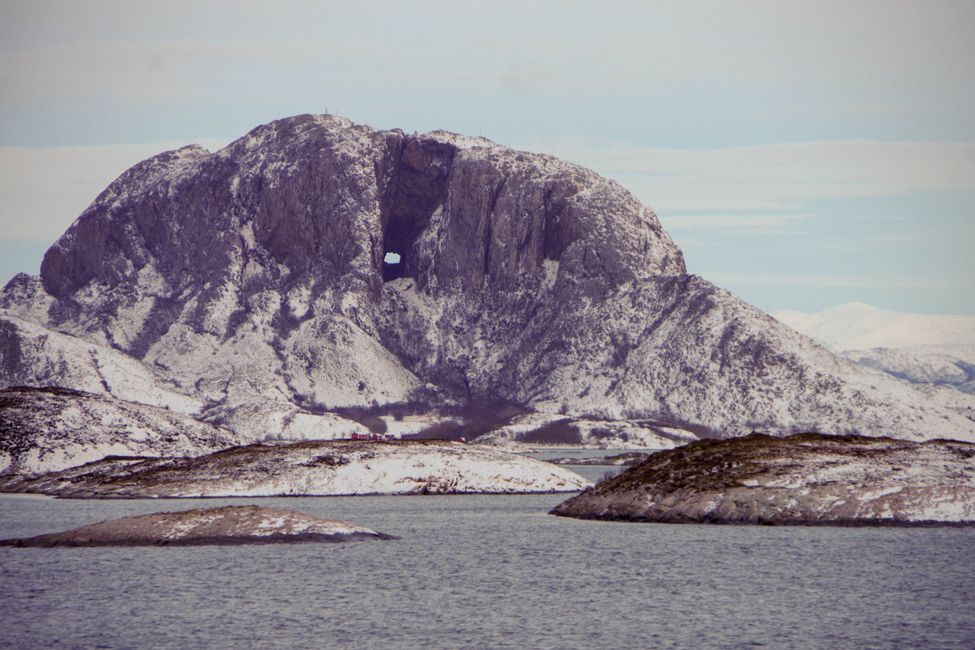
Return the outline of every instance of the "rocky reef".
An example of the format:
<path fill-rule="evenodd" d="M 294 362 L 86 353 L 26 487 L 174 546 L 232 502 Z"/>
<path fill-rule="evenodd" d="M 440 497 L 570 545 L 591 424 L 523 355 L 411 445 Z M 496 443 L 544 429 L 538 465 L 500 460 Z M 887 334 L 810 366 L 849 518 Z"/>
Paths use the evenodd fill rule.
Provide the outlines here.
<path fill-rule="evenodd" d="M 397 538 L 345 522 L 320 518 L 290 510 L 253 506 L 228 506 L 219 508 L 196 509 L 174 512 L 159 513 L 109 520 L 67 531 L 20 539 L 0 540 L 0 546 L 26 547 L 164 546 L 230 545 L 309 542 L 337 542 L 391 539 Z"/>
<path fill-rule="evenodd" d="M 558 505 L 551 514 L 588 519 L 675 523 L 884 525 L 975 524 L 975 444 L 942 440 L 914 443 L 885 438 L 804 434 L 782 438 L 756 434 L 733 440 L 696 442 L 678 449 L 655 453 L 648 460 Z"/>
<path fill-rule="evenodd" d="M 510 493 L 572 492 L 591 486 L 590 482 L 574 472 L 540 461 L 486 447 L 441 441 L 376 442 L 372 441 L 309 441 L 297 443 L 267 443 L 236 447 L 198 457 L 162 458 L 112 457 L 66 470 L 33 477 L 0 478 L 0 490 L 10 492 L 32 492 L 71 498 L 208 497 L 391 494 Z"/>

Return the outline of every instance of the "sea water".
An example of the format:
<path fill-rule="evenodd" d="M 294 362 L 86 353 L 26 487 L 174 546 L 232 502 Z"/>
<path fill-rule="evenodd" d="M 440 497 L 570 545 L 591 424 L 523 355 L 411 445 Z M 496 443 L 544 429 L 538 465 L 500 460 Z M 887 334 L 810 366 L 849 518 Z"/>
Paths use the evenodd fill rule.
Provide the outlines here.
<path fill-rule="evenodd" d="M 975 529 L 783 527 L 637 524 L 578 521 L 545 514 L 567 495 L 265 498 L 251 499 L 78 501 L 0 494 L 0 539 L 62 530 L 109 518 L 162 511 L 246 503 L 285 508 L 358 523 L 402 539 L 353 543 L 197 547 L 0 549 L 0 646 L 15 648 L 696 648 L 973 648 L 975 639 Z"/>

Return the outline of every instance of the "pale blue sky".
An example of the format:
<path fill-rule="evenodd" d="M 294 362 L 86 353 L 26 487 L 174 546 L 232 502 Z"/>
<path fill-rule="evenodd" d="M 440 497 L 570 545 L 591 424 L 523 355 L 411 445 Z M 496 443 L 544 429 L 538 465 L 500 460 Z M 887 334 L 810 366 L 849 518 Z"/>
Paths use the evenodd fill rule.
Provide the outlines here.
<path fill-rule="evenodd" d="M 445 129 L 485 136 L 512 146 L 556 153 L 617 179 L 657 211 L 664 225 L 684 248 L 689 268 L 763 308 L 812 310 L 856 300 L 894 310 L 975 314 L 975 21 L 973 2 L 495 2 L 140 3 L 136 2 L 4 2 L 0 11 L 0 277 L 22 270 L 35 273 L 42 252 L 108 182 L 135 161 L 164 148 L 195 141 L 217 147 L 263 122 L 295 113 L 331 111 L 379 128 Z"/>

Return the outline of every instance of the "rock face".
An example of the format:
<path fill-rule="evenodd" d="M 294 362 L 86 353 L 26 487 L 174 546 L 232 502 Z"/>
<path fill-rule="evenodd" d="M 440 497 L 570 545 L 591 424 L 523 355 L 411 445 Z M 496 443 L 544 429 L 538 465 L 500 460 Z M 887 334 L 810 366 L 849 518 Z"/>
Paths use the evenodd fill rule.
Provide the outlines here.
<path fill-rule="evenodd" d="M 160 513 L 110 520 L 71 530 L 22 539 L 0 540 L 0 546 L 34 547 L 150 546 L 179 546 L 313 542 L 338 542 L 396 538 L 345 522 L 324 519 L 288 510 L 251 506 L 228 506 L 220 508 L 198 509 L 176 512 Z"/>
<path fill-rule="evenodd" d="M 159 155 L 136 165 L 108 187 L 45 255 L 39 278 L 17 276 L 0 298 L 0 382 L 77 384 L 95 378 L 112 352 L 142 364 L 141 392 L 182 396 L 200 407 L 194 413 L 250 436 L 329 437 L 348 427 L 335 413 L 338 408 L 403 403 L 514 404 L 538 413 L 605 421 L 652 421 L 656 427 L 698 436 L 735 436 L 757 428 L 783 434 L 812 429 L 921 439 L 936 436 L 975 439 L 975 423 L 960 413 L 932 404 L 909 386 L 838 359 L 808 339 L 686 270 L 680 253 L 653 213 L 619 185 L 576 165 L 441 131 L 420 135 L 374 130 L 336 117 L 302 115 L 264 125 L 213 154 L 195 145 Z M 88 345 L 95 356 L 79 360 L 66 351 Z M 103 390 L 121 398 L 118 382 L 107 381 Z M 385 262 L 388 252 L 401 256 L 398 265 Z"/>
<path fill-rule="evenodd" d="M 782 439 L 754 433 L 747 437 L 725 441 L 700 441 L 675 450 L 655 453 L 648 460 L 555 507 L 552 514 L 577 518 L 676 523 L 902 525 L 943 523 L 975 525 L 975 444 L 941 440 L 916 443 L 880 438 L 802 434 Z"/>
<path fill-rule="evenodd" d="M 60 470 L 112 455 L 200 455 L 242 443 L 240 436 L 225 428 L 211 425 L 181 414 L 150 406 L 64 388 L 38 388 L 18 387 L 0 390 L 0 476 L 11 474 L 31 475 Z"/>
<path fill-rule="evenodd" d="M 568 492 L 588 488 L 592 483 L 575 473 L 541 461 L 484 447 L 437 441 L 389 442 L 340 441 L 311 441 L 298 443 L 258 444 L 234 448 L 199 457 L 152 459 L 125 457 L 112 457 L 67 470 L 31 478 L 12 477 L 0 483 L 0 490 L 10 492 L 33 492 L 72 498 L 210 497 L 394 494 L 513 493 Z"/>

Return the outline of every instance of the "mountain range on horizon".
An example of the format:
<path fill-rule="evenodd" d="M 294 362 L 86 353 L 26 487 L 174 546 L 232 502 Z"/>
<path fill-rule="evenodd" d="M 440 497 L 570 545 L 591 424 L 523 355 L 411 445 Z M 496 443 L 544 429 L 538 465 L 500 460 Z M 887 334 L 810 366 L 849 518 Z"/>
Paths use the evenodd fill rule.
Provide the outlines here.
<path fill-rule="evenodd" d="M 681 252 L 651 211 L 616 182 L 550 156 L 513 150 L 487 140 L 440 131 L 419 135 L 377 130 L 331 115 L 299 115 L 263 125 L 214 153 L 195 145 L 160 154 L 135 165 L 107 187 L 45 254 L 39 276 L 17 275 L 0 292 L 0 385 L 58 386 L 179 411 L 253 440 L 268 436 L 327 438 L 347 433 L 364 412 L 387 414 L 394 408 L 436 412 L 447 407 L 465 407 L 545 421 L 627 423 L 653 435 L 684 439 L 740 436 L 755 430 L 781 435 L 802 431 L 975 440 L 972 402 L 926 390 L 841 358 L 789 327 L 790 317 L 773 318 L 698 276 L 687 273 Z"/>
<path fill-rule="evenodd" d="M 791 311 L 775 311 L 772 315 L 793 328 L 811 337 L 832 351 L 862 366 L 874 368 L 915 384 L 950 387 L 975 395 L 975 316 L 914 314 L 881 309 L 862 303 L 846 303 L 815 313 Z"/>

